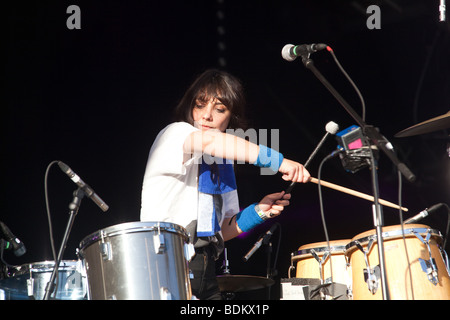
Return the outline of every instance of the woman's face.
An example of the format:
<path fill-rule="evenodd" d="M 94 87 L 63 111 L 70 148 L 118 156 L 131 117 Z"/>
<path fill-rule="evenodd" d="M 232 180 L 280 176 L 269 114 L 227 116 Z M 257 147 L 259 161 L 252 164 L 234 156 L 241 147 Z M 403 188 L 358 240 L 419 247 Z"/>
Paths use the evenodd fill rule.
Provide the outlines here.
<path fill-rule="evenodd" d="M 205 101 L 197 99 L 194 107 L 192 113 L 193 118 L 195 127 L 202 130 L 210 130 L 212 129 L 219 130 L 224 133 L 228 125 L 231 117 L 231 113 L 227 107 L 221 102 L 216 98 L 212 97 Z"/>

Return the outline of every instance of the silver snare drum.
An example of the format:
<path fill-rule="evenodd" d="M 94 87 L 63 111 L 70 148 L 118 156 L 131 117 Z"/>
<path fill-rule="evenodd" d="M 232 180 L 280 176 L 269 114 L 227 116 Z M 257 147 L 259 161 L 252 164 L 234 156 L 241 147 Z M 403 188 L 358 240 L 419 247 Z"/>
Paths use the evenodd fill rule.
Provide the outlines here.
<path fill-rule="evenodd" d="M 43 300 L 45 293 L 45 289 L 51 277 L 55 265 L 55 261 L 43 261 L 26 264 L 10 269 L 8 277 L 1 280 L 0 285 L 1 298 L 5 300 Z M 54 299 L 59 300 L 81 300 L 85 299 L 86 293 L 86 280 L 83 276 L 84 271 L 81 265 L 80 261 L 71 260 L 67 261 L 62 260 L 60 264 L 57 275 L 57 291 Z"/>
<path fill-rule="evenodd" d="M 84 261 L 87 275 L 88 289 L 88 300 L 191 300 L 191 291 L 188 268 L 188 262 L 185 256 L 185 246 L 188 241 L 188 236 L 184 228 L 176 224 L 160 222 L 130 222 L 113 226 L 96 232 L 88 236 L 81 241 L 79 254 Z"/>

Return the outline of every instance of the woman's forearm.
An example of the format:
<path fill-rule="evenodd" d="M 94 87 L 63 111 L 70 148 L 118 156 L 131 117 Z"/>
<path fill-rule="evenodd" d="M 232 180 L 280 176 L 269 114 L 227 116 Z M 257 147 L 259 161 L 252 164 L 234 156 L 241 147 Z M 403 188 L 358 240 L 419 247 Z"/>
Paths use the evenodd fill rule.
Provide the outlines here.
<path fill-rule="evenodd" d="M 184 144 L 184 149 L 185 153 L 203 153 L 220 158 L 232 160 L 241 161 L 248 163 L 253 163 L 257 160 L 259 151 L 259 146 L 239 137 L 229 134 L 216 131 L 195 131 L 189 135 Z"/>

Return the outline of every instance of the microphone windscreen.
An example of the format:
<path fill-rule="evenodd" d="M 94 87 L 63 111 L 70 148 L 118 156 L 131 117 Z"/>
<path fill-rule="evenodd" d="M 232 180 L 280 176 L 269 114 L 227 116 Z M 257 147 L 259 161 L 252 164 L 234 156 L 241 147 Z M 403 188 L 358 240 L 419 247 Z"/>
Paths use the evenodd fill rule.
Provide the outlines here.
<path fill-rule="evenodd" d="M 295 57 L 293 57 L 290 53 L 291 48 L 295 46 L 291 44 L 287 44 L 282 48 L 282 52 L 281 52 L 283 59 L 287 60 L 288 61 L 293 61 L 297 58 Z"/>

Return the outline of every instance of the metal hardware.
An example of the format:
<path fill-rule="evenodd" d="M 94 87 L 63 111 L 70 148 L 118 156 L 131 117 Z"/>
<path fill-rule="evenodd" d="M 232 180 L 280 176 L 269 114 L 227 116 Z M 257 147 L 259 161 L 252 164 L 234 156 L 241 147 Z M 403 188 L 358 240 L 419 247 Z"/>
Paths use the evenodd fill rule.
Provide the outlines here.
<path fill-rule="evenodd" d="M 108 261 L 112 260 L 112 255 L 111 244 L 108 242 L 105 243 L 103 242 L 99 244 L 100 248 L 100 251 L 102 258 L 104 261 Z"/>
<path fill-rule="evenodd" d="M 420 264 L 422 268 L 423 272 L 425 272 L 429 281 L 435 285 L 439 284 L 438 275 L 438 269 L 435 260 L 432 256 L 430 245 L 431 232 L 430 228 L 428 231 L 427 229 L 427 234 L 425 239 L 418 233 L 414 231 L 411 232 L 427 247 L 430 259 L 426 260 L 419 258 Z"/>
<path fill-rule="evenodd" d="M 368 284 L 368 289 L 373 295 L 377 292 L 379 284 L 380 274 L 380 268 L 378 265 L 371 269 L 368 259 L 368 255 L 371 250 L 373 245 L 375 241 L 375 238 L 371 238 L 368 243 L 366 251 L 359 241 L 355 241 L 354 243 L 359 250 L 364 254 L 364 258 L 367 269 L 363 269 L 364 277 L 364 281 Z"/>
<path fill-rule="evenodd" d="M 167 288 L 163 287 L 161 287 L 160 290 L 160 299 L 163 300 L 172 300 L 172 296 L 170 292 Z"/>
<path fill-rule="evenodd" d="M 330 252 L 329 251 L 325 251 L 323 255 L 322 259 L 319 257 L 314 249 L 311 249 L 310 252 L 311 254 L 316 260 L 319 264 L 319 271 L 321 284 L 330 283 L 331 283 L 331 277 L 327 279 L 324 279 L 323 269 L 323 265 L 328 258 L 330 254 Z"/>
<path fill-rule="evenodd" d="M 163 254 L 166 248 L 164 237 L 163 233 L 162 235 L 160 229 L 158 225 L 157 233 L 155 233 L 153 237 L 154 239 L 154 245 L 155 253 L 158 254 Z"/>

